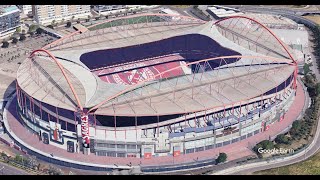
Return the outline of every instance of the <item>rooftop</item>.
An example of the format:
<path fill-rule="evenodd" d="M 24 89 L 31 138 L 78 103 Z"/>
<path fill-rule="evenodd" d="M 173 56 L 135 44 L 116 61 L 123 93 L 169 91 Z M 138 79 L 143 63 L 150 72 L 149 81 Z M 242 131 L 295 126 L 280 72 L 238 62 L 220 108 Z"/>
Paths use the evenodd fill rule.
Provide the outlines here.
<path fill-rule="evenodd" d="M 85 107 L 92 107 L 108 99 L 95 113 L 109 115 L 115 114 L 128 116 L 139 115 L 148 115 L 182 113 L 239 102 L 248 99 L 258 97 L 271 89 L 276 87 L 288 78 L 294 72 L 294 67 L 289 65 L 291 61 L 284 53 L 280 51 L 273 54 L 261 48 L 257 51 L 236 43 L 221 33 L 216 26 L 212 26 L 212 22 L 202 23 L 182 23 L 169 26 L 165 23 L 157 22 L 149 23 L 150 27 L 143 24 L 133 26 L 127 25 L 89 31 L 63 39 L 49 48 L 51 52 L 63 66 L 73 85 L 81 103 Z M 216 70 L 190 75 L 186 74 L 180 77 L 171 79 L 164 79 L 160 81 L 147 81 L 143 83 L 131 86 L 104 82 L 87 68 L 80 60 L 80 55 L 91 51 L 124 47 L 158 41 L 168 38 L 187 34 L 199 34 L 207 36 L 226 48 L 240 53 L 243 57 L 236 57 L 237 61 L 219 68 L 218 75 Z M 76 100 L 72 94 L 69 86 L 55 63 L 47 58 L 46 54 L 38 54 L 34 59 L 32 69 L 28 69 L 30 60 L 23 62 L 18 71 L 18 82 L 22 89 L 35 98 L 52 105 L 71 110 L 75 109 Z M 234 87 L 234 82 L 244 82 L 250 78 L 253 84 L 244 83 Z M 208 95 L 208 88 L 213 85 L 215 93 Z M 214 59 L 220 63 L 229 58 L 218 58 Z M 247 68 L 252 63 L 256 64 L 249 72 Z M 174 91 L 177 99 L 172 96 Z M 271 74 L 267 77 L 262 77 L 266 74 Z M 271 47 L 275 50 L 275 43 Z M 190 78 L 196 80 L 190 82 Z M 196 96 L 190 94 L 196 92 Z M 44 61 L 49 62 L 43 65 Z M 226 85 L 221 86 L 221 82 Z M 218 90 L 220 85 L 222 89 Z"/>
<path fill-rule="evenodd" d="M 17 12 L 15 11 L 20 11 L 18 7 L 15 5 L 0 5 L 0 15 L 8 13 Z"/>

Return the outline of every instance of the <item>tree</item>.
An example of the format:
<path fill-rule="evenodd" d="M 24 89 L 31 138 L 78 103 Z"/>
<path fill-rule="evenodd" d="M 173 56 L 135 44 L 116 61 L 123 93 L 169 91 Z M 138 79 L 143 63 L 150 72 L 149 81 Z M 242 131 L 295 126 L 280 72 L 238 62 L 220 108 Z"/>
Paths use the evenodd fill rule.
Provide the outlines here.
<path fill-rule="evenodd" d="M 19 41 L 18 40 L 15 36 L 12 40 L 12 43 L 15 44 Z"/>
<path fill-rule="evenodd" d="M 40 26 L 34 24 L 30 25 L 29 30 L 29 32 L 33 32 L 36 31 L 37 27 L 38 29 L 39 27 Z"/>
<path fill-rule="evenodd" d="M 1 157 L 4 157 L 8 155 L 6 153 L 2 151 L 1 153 Z"/>
<path fill-rule="evenodd" d="M 22 163 L 24 159 L 23 156 L 19 155 L 16 155 L 14 159 L 16 162 L 21 163 Z"/>
<path fill-rule="evenodd" d="M 69 20 L 66 25 L 66 27 L 69 27 L 67 28 L 71 27 L 71 22 Z"/>
<path fill-rule="evenodd" d="M 24 41 L 26 38 L 27 37 L 23 34 L 21 34 L 19 40 L 20 41 Z"/>
<path fill-rule="evenodd" d="M 49 28 L 54 29 L 53 25 L 48 25 L 47 27 Z"/>
<path fill-rule="evenodd" d="M 52 20 L 51 25 L 54 26 L 56 21 L 54 20 Z"/>
<path fill-rule="evenodd" d="M 29 32 L 30 36 L 33 36 L 34 34 L 34 32 Z"/>
<path fill-rule="evenodd" d="M 264 140 L 260 142 L 255 146 L 254 146 L 253 150 L 258 153 L 258 149 L 260 148 L 265 149 L 273 149 L 274 147 L 274 145 L 272 141 L 266 140 Z"/>
<path fill-rule="evenodd" d="M 2 44 L 2 46 L 0 47 L 4 48 L 8 48 L 9 47 L 9 43 L 7 41 L 3 41 Z"/>
<path fill-rule="evenodd" d="M 275 139 L 275 142 L 279 144 L 290 144 L 290 141 L 288 137 L 283 134 L 279 134 Z"/>
<path fill-rule="evenodd" d="M 294 121 L 292 125 L 292 128 L 296 130 L 299 130 L 301 127 L 301 121 Z"/>
<path fill-rule="evenodd" d="M 40 28 L 37 28 L 36 31 L 37 34 L 42 34 L 43 32 L 44 31 Z"/>
<path fill-rule="evenodd" d="M 21 31 L 21 27 L 17 27 L 16 30 L 17 33 L 20 33 Z"/>
<path fill-rule="evenodd" d="M 317 95 L 316 88 L 314 87 L 307 87 L 307 90 L 311 98 L 317 97 L 315 96 Z"/>
<path fill-rule="evenodd" d="M 303 67 L 304 71 L 304 74 L 308 74 L 310 71 L 310 64 L 305 63 Z"/>
<path fill-rule="evenodd" d="M 225 153 L 219 153 L 219 155 L 217 159 L 216 160 L 216 164 L 222 163 L 226 161 L 227 159 L 227 154 Z"/>
<path fill-rule="evenodd" d="M 291 128 L 290 128 L 289 132 L 292 138 L 295 139 L 300 139 L 305 135 L 306 125 L 305 121 L 297 120 L 298 121 L 294 121 Z"/>
<path fill-rule="evenodd" d="M 317 83 L 315 89 L 316 87 L 316 93 L 318 97 L 320 94 L 320 83 Z"/>

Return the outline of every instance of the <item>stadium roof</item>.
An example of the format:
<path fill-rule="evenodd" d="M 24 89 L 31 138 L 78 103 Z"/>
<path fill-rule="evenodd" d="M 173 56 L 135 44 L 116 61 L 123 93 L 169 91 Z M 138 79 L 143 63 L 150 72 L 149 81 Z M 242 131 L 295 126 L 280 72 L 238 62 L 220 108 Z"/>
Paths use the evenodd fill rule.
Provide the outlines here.
<path fill-rule="evenodd" d="M 254 51 L 241 44 L 237 44 L 219 30 L 216 26 L 212 26 L 212 22 L 203 22 L 190 21 L 183 23 L 175 23 L 174 27 L 165 23 L 155 22 L 147 24 L 127 25 L 90 31 L 61 40 L 61 44 L 56 44 L 48 49 L 56 58 L 55 62 L 44 52 L 36 52 L 27 60 L 22 63 L 17 74 L 17 79 L 20 87 L 28 94 L 36 99 L 51 105 L 75 111 L 78 101 L 84 108 L 100 107 L 96 110 L 96 114 L 133 116 L 136 115 L 156 115 L 191 112 L 245 101 L 251 98 L 259 98 L 264 93 L 286 80 L 294 72 L 294 67 L 288 64 L 293 63 L 285 53 L 280 51 L 273 54 L 268 51 L 262 50 Z M 176 78 L 157 81 L 150 81 L 131 86 L 119 84 L 106 83 L 92 73 L 79 59 L 82 54 L 96 50 L 123 47 L 157 41 L 167 38 L 187 34 L 201 34 L 209 37 L 224 47 L 240 53 L 242 57 L 233 57 L 239 60 L 230 67 L 221 66 L 219 71 L 209 71 L 193 75 L 186 75 Z M 234 65 L 252 65 L 256 66 L 249 66 L 237 67 Z M 227 57 L 212 60 L 224 61 Z M 208 95 L 208 87 L 213 88 Z M 70 89 L 70 83 L 75 89 Z M 262 67 L 261 64 L 270 64 Z M 239 83 L 235 87 L 235 82 Z M 58 67 L 62 66 L 62 70 Z M 249 79 L 250 83 L 246 83 Z"/>

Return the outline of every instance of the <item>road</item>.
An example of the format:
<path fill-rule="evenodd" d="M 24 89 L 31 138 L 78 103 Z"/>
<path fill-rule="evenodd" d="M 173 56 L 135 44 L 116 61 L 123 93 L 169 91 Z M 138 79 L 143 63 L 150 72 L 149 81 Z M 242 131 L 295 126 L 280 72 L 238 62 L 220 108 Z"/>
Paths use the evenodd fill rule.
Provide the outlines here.
<path fill-rule="evenodd" d="M 4 163 L 0 162 L 0 175 L 29 175 L 28 173 L 22 170 L 15 167 L 10 166 Z"/>
<path fill-rule="evenodd" d="M 313 140 L 309 146 L 303 151 L 292 156 L 277 159 L 273 160 L 254 163 L 228 168 L 214 173 L 212 174 L 228 174 L 232 175 L 237 174 L 249 174 L 253 172 L 259 171 L 272 168 L 275 168 L 292 164 L 300 162 L 314 155 L 320 148 L 320 123 L 317 124 L 317 130 Z M 267 10 L 263 10 L 263 8 L 257 8 L 257 6 L 255 10 L 250 10 L 251 12 L 253 11 L 263 13 L 267 13 L 285 15 L 288 17 L 294 18 L 302 20 L 307 21 L 312 24 L 316 24 L 311 21 L 306 19 L 299 16 L 294 15 L 296 11 L 291 11 L 287 13 L 286 14 L 287 10 L 283 11 L 276 9 L 278 10 L 273 10 L 269 8 Z M 316 64 L 312 65 L 316 67 Z M 316 73 L 320 73 L 317 70 Z M 240 8 L 238 8 L 242 10 L 244 9 Z M 319 116 L 318 118 L 318 122 L 319 122 Z"/>
<path fill-rule="evenodd" d="M 297 15 L 301 15 L 308 12 L 316 12 L 320 13 L 319 7 L 316 8 L 314 8 L 318 10 L 311 10 L 308 8 L 286 8 L 265 6 L 249 5 L 244 5 L 246 6 L 240 5 L 229 5 L 229 7 L 236 8 L 246 11 L 251 10 L 262 12 L 264 11 L 266 12 L 270 11 L 269 12 L 281 13 Z"/>

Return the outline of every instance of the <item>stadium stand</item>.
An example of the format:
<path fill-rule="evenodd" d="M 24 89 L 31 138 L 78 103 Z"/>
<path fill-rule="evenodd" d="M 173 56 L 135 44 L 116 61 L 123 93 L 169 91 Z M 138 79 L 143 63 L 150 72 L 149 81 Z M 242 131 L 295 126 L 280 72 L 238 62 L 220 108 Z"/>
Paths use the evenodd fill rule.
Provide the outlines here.
<path fill-rule="evenodd" d="M 203 59 L 216 57 L 221 56 L 242 55 L 237 52 L 227 48 L 223 47 L 212 39 L 206 36 L 199 34 L 189 34 L 169 38 L 158 41 L 142 44 L 126 47 L 103 50 L 94 51 L 82 54 L 80 57 L 80 61 L 85 64 L 88 68 L 92 70 L 103 67 L 106 67 L 119 64 L 126 63 L 149 58 L 170 54 L 179 53 L 186 61 L 190 62 Z M 210 61 L 212 68 L 219 66 L 219 63 L 211 62 Z M 228 64 L 236 61 L 238 59 L 228 59 L 227 62 Z"/>

